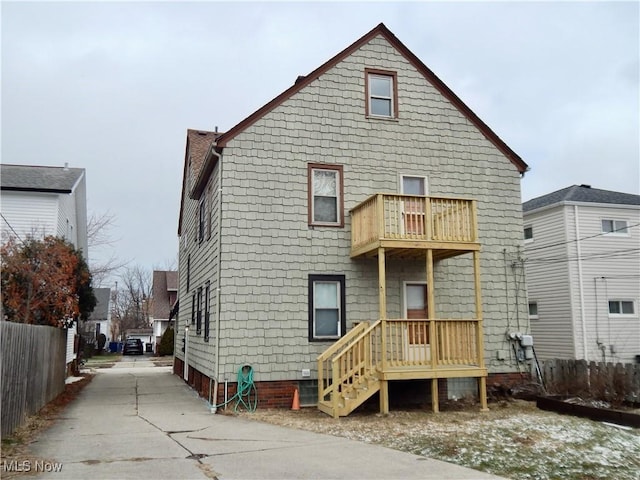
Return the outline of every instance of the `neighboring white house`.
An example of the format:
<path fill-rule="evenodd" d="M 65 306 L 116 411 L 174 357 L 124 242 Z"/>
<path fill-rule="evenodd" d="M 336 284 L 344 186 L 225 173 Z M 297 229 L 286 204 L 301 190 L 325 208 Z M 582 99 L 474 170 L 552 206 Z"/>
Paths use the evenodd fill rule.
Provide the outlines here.
<path fill-rule="evenodd" d="M 585 185 L 574 185 L 523 203 L 525 254 L 525 267 L 528 289 L 530 324 L 538 358 L 542 360 L 554 358 L 596 361 L 633 362 L 640 353 L 640 322 L 639 318 L 640 286 L 640 195 L 601 190 Z"/>
<path fill-rule="evenodd" d="M 84 254 L 86 260 L 88 260 L 86 185 L 85 169 L 81 168 L 2 164 L 0 167 L 1 187 L 2 239 L 6 239 L 10 235 L 22 238 L 29 235 L 40 237 L 51 235 L 65 238 Z"/>
<path fill-rule="evenodd" d="M 154 270 L 153 273 L 151 317 L 151 321 L 153 330 L 153 336 L 154 352 L 156 352 L 162 336 L 170 323 L 171 312 L 177 300 L 178 286 L 178 271 L 160 271 Z"/>
<path fill-rule="evenodd" d="M 23 239 L 27 236 L 41 237 L 52 235 L 64 238 L 81 251 L 88 263 L 87 215 L 86 198 L 86 180 L 85 169 L 81 168 L 59 167 L 0 164 L 0 210 L 2 214 L 1 225 L 1 233 L 3 243 L 11 236 Z M 78 344 L 74 340 L 76 329 L 75 324 L 67 333 L 67 364 L 71 363 L 76 357 L 75 351 Z"/>

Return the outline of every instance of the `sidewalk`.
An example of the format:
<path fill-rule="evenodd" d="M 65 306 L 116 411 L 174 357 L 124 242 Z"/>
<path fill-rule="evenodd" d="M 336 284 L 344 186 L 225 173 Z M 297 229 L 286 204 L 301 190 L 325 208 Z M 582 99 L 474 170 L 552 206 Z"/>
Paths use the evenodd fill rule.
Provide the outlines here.
<path fill-rule="evenodd" d="M 266 424 L 242 418 L 211 414 L 206 404 L 176 376 L 171 374 L 171 367 L 153 367 L 151 362 L 136 362 L 135 368 L 117 364 L 114 368 L 100 370 L 75 402 L 67 407 L 61 419 L 32 445 L 34 455 L 62 465 L 59 472 L 40 473 L 32 478 L 51 479 L 218 479 L 222 480 L 243 479 L 434 479 L 479 480 L 500 478 L 491 475 L 439 461 L 346 439 Z"/>

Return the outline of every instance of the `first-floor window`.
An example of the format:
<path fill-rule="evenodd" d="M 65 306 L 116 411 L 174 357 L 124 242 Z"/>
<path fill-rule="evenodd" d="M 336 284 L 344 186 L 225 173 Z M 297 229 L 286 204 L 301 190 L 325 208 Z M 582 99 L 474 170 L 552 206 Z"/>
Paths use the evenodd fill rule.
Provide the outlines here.
<path fill-rule="evenodd" d="M 524 227 L 524 238 L 525 242 L 529 242 L 533 241 L 533 227 L 531 226 L 528 226 Z"/>
<path fill-rule="evenodd" d="M 336 339 L 344 335 L 346 328 L 345 305 L 345 275 L 309 275 L 309 340 L 314 341 Z"/>
<path fill-rule="evenodd" d="M 634 302 L 629 300 L 609 300 L 608 304 L 609 306 L 609 315 L 632 315 L 635 313 Z"/>
<path fill-rule="evenodd" d="M 192 302 L 191 319 L 191 323 L 192 325 L 195 324 L 196 318 L 196 297 L 195 292 L 192 296 Z"/>
<path fill-rule="evenodd" d="M 529 319 L 533 320 L 538 319 L 538 306 L 537 302 L 533 301 L 528 302 L 529 315 Z"/>
<path fill-rule="evenodd" d="M 205 287 L 204 308 L 204 340 L 209 342 L 210 332 L 210 284 L 211 283 L 207 282 Z"/>
<path fill-rule="evenodd" d="M 202 325 L 202 287 L 200 287 L 197 291 L 197 305 L 196 328 L 196 333 L 199 334 L 201 333 Z"/>

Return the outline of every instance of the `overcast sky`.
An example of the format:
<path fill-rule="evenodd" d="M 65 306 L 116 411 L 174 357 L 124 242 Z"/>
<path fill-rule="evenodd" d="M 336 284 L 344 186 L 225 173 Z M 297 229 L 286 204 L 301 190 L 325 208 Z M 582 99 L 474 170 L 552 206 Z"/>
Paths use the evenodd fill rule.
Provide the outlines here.
<path fill-rule="evenodd" d="M 522 180 L 523 201 L 574 184 L 589 184 L 597 188 L 640 194 L 639 3 L 587 2 L 339 3 L 239 3 L 195 2 L 134 3 L 118 2 L 14 3 L 2 1 L 2 163 L 83 167 L 87 172 L 89 214 L 111 212 L 117 219 L 111 234 L 117 240 L 116 255 L 148 269 L 165 266 L 177 257 L 177 229 L 186 128 L 227 130 L 293 84 L 297 76 L 309 73 L 382 21 L 531 167 Z M 107 256 L 107 251 L 89 252 L 92 257 Z"/>

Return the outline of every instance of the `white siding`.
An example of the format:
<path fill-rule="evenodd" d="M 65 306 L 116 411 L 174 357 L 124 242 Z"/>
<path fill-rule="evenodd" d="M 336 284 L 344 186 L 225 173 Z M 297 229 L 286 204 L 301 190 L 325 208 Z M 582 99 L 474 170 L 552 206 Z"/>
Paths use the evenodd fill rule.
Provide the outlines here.
<path fill-rule="evenodd" d="M 533 240 L 525 243 L 525 266 L 528 289 L 528 300 L 538 302 L 538 320 L 531 320 L 531 332 L 534 338 L 535 350 L 540 361 L 550 358 L 575 358 L 574 342 L 569 275 L 567 262 L 563 261 L 567 253 L 567 239 L 565 210 L 561 206 L 539 213 L 524 215 L 524 227 L 533 227 Z"/>
<path fill-rule="evenodd" d="M 224 150 L 223 173 L 222 262 L 220 344 L 221 376 L 233 379 L 239 367 L 246 364 L 254 365 L 257 380 L 299 379 L 302 368 L 315 372 L 317 355 L 328 347 L 331 342 L 308 342 L 308 274 L 345 274 L 347 323 L 378 319 L 377 261 L 350 258 L 350 225 L 349 210 L 375 192 L 397 192 L 399 174 L 427 176 L 431 195 L 474 197 L 478 201 L 483 287 L 486 351 L 510 350 L 504 333 L 510 323 L 506 311 L 528 331 L 524 280 L 520 277 L 518 289 L 511 274 L 505 277 L 505 249 L 511 264 L 521 246 L 522 225 L 519 176 L 516 168 L 489 141 L 387 42 L 379 36 L 234 138 Z M 307 163 L 327 163 L 344 165 L 345 228 L 307 227 Z M 191 294 L 216 272 L 217 242 L 198 245 L 194 242 L 195 211 L 197 202 L 185 199 L 182 234 L 187 236 L 180 255 L 181 325 L 190 320 Z M 436 311 L 450 316 L 473 317 L 473 280 L 470 255 L 441 262 L 436 266 Z M 364 115 L 364 67 L 397 70 L 400 119 L 392 122 L 368 119 Z M 401 317 L 401 282 L 425 280 L 425 265 L 418 262 L 387 261 L 388 317 Z M 190 332 L 190 364 L 207 374 L 214 374 L 213 341 L 207 346 Z M 499 361 L 487 353 L 487 363 L 491 372 L 517 371 L 514 360 Z M 185 292 L 186 255 L 191 254 L 191 291 Z"/>
<path fill-rule="evenodd" d="M 23 192 L 1 191 L 1 211 L 6 220 L 20 237 L 24 239 L 27 235 L 33 235 L 37 237 L 42 237 L 48 235 L 56 235 L 58 231 L 58 196 L 54 194 L 48 194 L 33 192 Z M 7 235 L 14 235 L 4 219 L 2 225 L 2 237 L 7 239 Z"/>
<path fill-rule="evenodd" d="M 538 302 L 539 320 L 531 322 L 537 354 L 541 359 L 562 358 L 632 362 L 635 356 L 640 354 L 640 322 L 638 312 L 640 301 L 640 208 L 633 206 L 565 203 L 554 207 L 525 215 L 525 224 L 534 226 L 534 242 L 526 244 L 527 262 L 528 297 Z M 631 227 L 629 235 L 602 235 L 601 223 L 603 219 L 626 220 Z M 627 316 L 611 316 L 608 312 L 608 299 L 631 300 L 635 302 L 635 314 Z M 536 250 L 539 244 L 539 231 L 547 243 L 561 243 L 556 247 Z M 560 219 L 564 220 L 565 240 L 553 237 L 552 232 L 561 230 Z"/>

